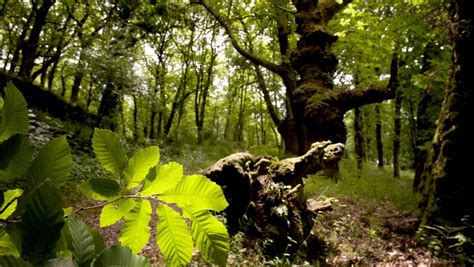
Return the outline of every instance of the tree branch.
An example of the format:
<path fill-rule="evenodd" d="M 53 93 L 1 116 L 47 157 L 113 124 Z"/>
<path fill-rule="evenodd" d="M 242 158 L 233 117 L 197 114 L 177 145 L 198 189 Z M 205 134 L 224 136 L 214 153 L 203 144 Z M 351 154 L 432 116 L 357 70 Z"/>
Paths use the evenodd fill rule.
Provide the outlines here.
<path fill-rule="evenodd" d="M 387 86 L 370 86 L 366 88 L 362 89 L 339 91 L 335 91 L 335 98 L 341 108 L 344 112 L 364 105 L 379 102 L 381 102 L 385 100 L 394 98 L 396 89 L 399 85 L 398 74 L 398 57 L 397 53 L 394 53 L 391 61 L 390 78 L 389 82 Z"/>
<path fill-rule="evenodd" d="M 249 60 L 253 63 L 264 67 L 273 72 L 279 74 L 281 73 L 281 69 L 279 65 L 270 62 L 258 57 L 254 54 L 244 49 L 239 43 L 236 37 L 232 31 L 230 25 L 221 17 L 219 13 L 214 10 L 211 6 L 209 6 L 205 0 L 192 0 L 191 3 L 194 4 L 198 4 L 203 6 L 219 23 L 224 29 L 230 40 L 232 44 L 239 54 L 240 54 L 244 57 Z"/>

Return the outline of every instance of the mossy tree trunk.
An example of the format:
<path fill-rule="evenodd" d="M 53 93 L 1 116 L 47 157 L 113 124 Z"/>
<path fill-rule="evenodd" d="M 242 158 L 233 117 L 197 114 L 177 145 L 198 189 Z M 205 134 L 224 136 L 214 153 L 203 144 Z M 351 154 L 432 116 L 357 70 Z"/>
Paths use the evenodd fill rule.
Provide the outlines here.
<path fill-rule="evenodd" d="M 300 155 L 307 151 L 313 142 L 328 140 L 335 142 L 346 142 L 346 131 L 343 121 L 344 114 L 349 110 L 368 104 L 382 101 L 394 97 L 393 86 L 397 80 L 397 56 L 392 60 L 391 77 L 389 86 L 370 86 L 366 88 L 355 90 L 338 90 L 334 89 L 333 79 L 338 61 L 330 49 L 338 38 L 328 31 L 328 23 L 340 11 L 351 2 L 351 0 L 333 1 L 293 0 L 296 11 L 294 15 L 297 26 L 297 32 L 300 36 L 295 49 L 290 52 L 288 37 L 290 30 L 285 24 L 277 22 L 278 41 L 280 48 L 281 63 L 277 64 L 268 61 L 245 49 L 240 43 L 227 19 L 217 11 L 205 0 L 194 0 L 190 2 L 202 5 L 219 23 L 225 30 L 235 49 L 244 57 L 253 63 L 263 67 L 280 76 L 286 88 L 286 100 L 287 108 L 285 117 L 277 127 L 284 141 L 287 152 Z"/>
<path fill-rule="evenodd" d="M 419 185 L 418 203 L 422 216 L 422 222 L 427 224 L 438 223 L 447 223 L 458 222 L 461 217 L 474 214 L 474 195 L 472 191 L 474 187 L 474 181 L 472 177 L 472 153 L 474 149 L 473 130 L 471 123 L 474 103 L 473 98 L 474 79 L 471 72 L 474 67 L 474 20 L 472 11 L 474 7 L 474 2 L 465 0 L 452 0 L 453 15 L 452 20 L 455 27 L 454 38 L 453 71 L 450 81 L 450 85 L 446 92 L 433 141 Z"/>

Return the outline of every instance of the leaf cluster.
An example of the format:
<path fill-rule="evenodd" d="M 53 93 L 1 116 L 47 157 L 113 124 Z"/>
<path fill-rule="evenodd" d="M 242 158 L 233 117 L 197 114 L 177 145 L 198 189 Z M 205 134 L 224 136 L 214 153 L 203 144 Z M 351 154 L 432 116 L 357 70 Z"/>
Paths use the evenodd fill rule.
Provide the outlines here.
<path fill-rule="evenodd" d="M 103 168 L 111 172 L 113 178 L 91 178 L 82 185 L 83 190 L 90 198 L 105 201 L 97 206 L 63 210 L 59 188 L 63 185 L 72 168 L 71 150 L 65 136 L 56 138 L 47 143 L 33 159 L 31 155 L 30 143 L 26 135 L 29 126 L 26 100 L 11 82 L 5 89 L 5 98 L 2 107 L 0 130 L 0 184 L 2 188 L 0 196 L 0 266 L 54 265 L 101 266 L 149 266 L 147 259 L 136 255 L 147 243 L 152 233 L 149 225 L 154 208 L 159 217 L 156 240 L 169 265 L 183 265 L 189 263 L 195 246 L 200 250 L 203 257 L 211 263 L 225 266 L 229 249 L 229 237 L 225 226 L 212 215 L 209 211 L 221 211 L 229 206 L 220 187 L 201 175 L 184 176 L 182 166 L 174 162 L 159 166 L 159 149 L 155 145 L 142 149 L 129 159 L 117 136 L 107 130 L 96 129 L 92 141 L 95 154 Z M 78 212 L 93 208 L 102 208 L 100 223 L 101 227 L 109 226 L 125 218 L 120 237 L 121 246 L 115 245 L 107 249 L 99 234 L 78 218 Z M 10 189 L 19 182 L 23 181 L 23 188 Z"/>

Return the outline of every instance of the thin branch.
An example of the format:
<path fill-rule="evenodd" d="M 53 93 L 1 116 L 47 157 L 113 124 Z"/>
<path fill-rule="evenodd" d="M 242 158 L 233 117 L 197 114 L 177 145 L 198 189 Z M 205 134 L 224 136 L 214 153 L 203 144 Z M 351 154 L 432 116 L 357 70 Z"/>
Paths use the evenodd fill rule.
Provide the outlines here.
<path fill-rule="evenodd" d="M 244 49 L 239 43 L 236 37 L 232 31 L 230 25 L 223 19 L 219 13 L 215 11 L 212 7 L 208 5 L 206 1 L 202 0 L 198 1 L 191 1 L 191 3 L 196 4 L 202 5 L 219 23 L 223 27 L 231 42 L 234 47 L 241 55 L 255 64 L 262 66 L 275 73 L 280 74 L 282 71 L 279 65 L 270 62 L 258 57 L 254 54 Z"/>

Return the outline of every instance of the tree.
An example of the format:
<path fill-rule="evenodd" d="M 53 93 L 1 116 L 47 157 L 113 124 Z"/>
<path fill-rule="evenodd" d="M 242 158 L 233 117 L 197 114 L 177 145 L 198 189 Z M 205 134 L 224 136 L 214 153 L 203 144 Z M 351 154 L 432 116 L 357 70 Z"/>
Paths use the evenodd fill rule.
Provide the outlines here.
<path fill-rule="evenodd" d="M 452 223 L 464 216 L 474 214 L 474 206 L 469 203 L 474 203 L 474 195 L 471 191 L 474 186 L 474 182 L 469 175 L 472 171 L 470 167 L 471 161 L 470 153 L 474 150 L 473 129 L 470 123 L 469 117 L 472 113 L 474 104 L 473 97 L 474 80 L 470 72 L 474 67 L 474 53 L 472 49 L 474 42 L 474 17 L 472 12 L 474 5 L 473 1 L 459 0 L 452 0 L 451 4 L 452 12 L 452 24 L 454 43 L 452 70 L 449 87 L 447 88 L 433 141 L 419 186 L 418 202 L 421 213 L 423 223 Z"/>
<path fill-rule="evenodd" d="M 276 19 L 277 37 L 280 50 L 280 63 L 276 64 L 258 56 L 243 47 L 228 20 L 205 0 L 192 2 L 202 5 L 219 23 L 225 30 L 235 49 L 244 57 L 253 63 L 263 67 L 279 75 L 286 88 L 286 98 L 288 105 L 284 121 L 278 129 L 284 140 L 287 151 L 301 155 L 314 141 L 332 140 L 336 142 L 345 142 L 346 134 L 342 119 L 346 111 L 367 104 L 384 100 L 395 96 L 390 87 L 371 86 L 358 90 L 352 90 L 334 89 L 333 78 L 338 61 L 331 50 L 332 46 L 338 38 L 329 32 L 328 23 L 334 16 L 352 1 L 344 0 L 341 4 L 337 1 L 327 1 L 321 2 L 302 0 L 296 0 L 292 2 L 297 11 L 288 10 L 288 1 L 276 1 L 278 7 L 274 15 Z M 300 36 L 295 48 L 290 47 L 289 37 L 291 33 L 291 22 L 288 13 L 293 13 L 296 24 L 296 33 Z"/>

